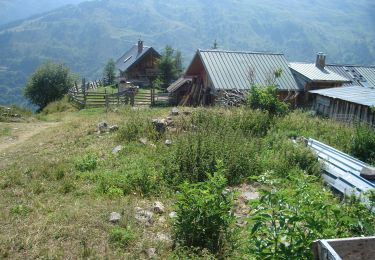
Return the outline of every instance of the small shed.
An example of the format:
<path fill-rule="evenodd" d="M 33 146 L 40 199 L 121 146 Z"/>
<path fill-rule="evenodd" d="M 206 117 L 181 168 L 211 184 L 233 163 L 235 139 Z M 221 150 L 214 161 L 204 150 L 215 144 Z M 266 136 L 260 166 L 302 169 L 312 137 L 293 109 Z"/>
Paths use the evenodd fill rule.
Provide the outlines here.
<path fill-rule="evenodd" d="M 137 45 L 135 45 L 123 55 L 116 61 L 116 69 L 119 71 L 120 77 L 122 80 L 130 82 L 136 85 L 145 86 L 150 85 L 153 80 L 158 76 L 159 72 L 156 61 L 162 56 L 153 48 L 144 45 L 143 41 L 139 40 Z"/>
<path fill-rule="evenodd" d="M 180 77 L 167 88 L 168 93 L 170 93 L 169 96 L 169 103 L 172 105 L 177 105 L 179 104 L 179 100 L 182 100 L 188 93 L 191 87 L 192 83 L 192 77 Z"/>
<path fill-rule="evenodd" d="M 233 91 L 236 95 L 240 92 L 244 92 L 250 89 L 251 84 L 267 85 L 272 84 L 278 88 L 280 98 L 294 102 L 300 90 L 288 66 L 288 64 L 283 54 L 277 53 L 255 52 L 229 51 L 219 50 L 197 50 L 197 51 L 186 71 L 184 76 L 191 78 L 191 85 L 181 84 L 182 80 L 176 82 L 170 86 L 170 93 L 178 92 L 180 87 L 188 87 L 188 91 L 182 95 L 177 95 L 177 103 L 183 105 L 208 105 L 216 103 L 224 93 Z M 276 78 L 275 71 L 281 71 L 281 75 Z"/>
<path fill-rule="evenodd" d="M 347 87 L 333 88 L 308 91 L 313 95 L 312 100 L 313 98 L 312 108 L 319 113 L 334 119 L 351 123 L 355 121 L 364 122 L 373 127 L 375 126 L 375 88 L 368 88 L 360 86 L 351 86 Z"/>

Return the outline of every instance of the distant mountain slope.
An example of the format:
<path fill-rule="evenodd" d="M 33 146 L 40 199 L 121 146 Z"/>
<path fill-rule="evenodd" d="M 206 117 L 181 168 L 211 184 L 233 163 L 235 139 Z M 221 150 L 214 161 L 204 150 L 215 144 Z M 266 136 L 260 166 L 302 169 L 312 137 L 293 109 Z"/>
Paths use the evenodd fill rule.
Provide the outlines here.
<path fill-rule="evenodd" d="M 343 0 L 286 0 L 282 1 L 268 0 L 223 0 L 219 1 L 201 0 L 142 0 L 103 0 L 84 2 L 76 6 L 68 6 L 19 22 L 0 27 L 0 103 L 21 102 L 21 90 L 28 75 L 42 62 L 49 59 L 63 61 L 82 76 L 94 78 L 101 76 L 102 67 L 109 58 L 117 58 L 141 37 L 147 45 L 151 45 L 160 50 L 166 43 L 182 50 L 185 57 L 185 62 L 189 62 L 196 48 L 209 48 L 217 38 L 220 48 L 235 50 L 270 51 L 285 53 L 287 58 L 292 61 L 312 61 L 317 51 L 327 52 L 329 62 L 341 63 L 375 64 L 375 6 L 371 0 L 359 0 L 355 1 Z"/>
<path fill-rule="evenodd" d="M 0 25 L 12 22 L 18 20 L 27 18 L 33 15 L 45 12 L 50 11 L 59 7 L 70 4 L 77 4 L 86 0 L 0 0 Z"/>

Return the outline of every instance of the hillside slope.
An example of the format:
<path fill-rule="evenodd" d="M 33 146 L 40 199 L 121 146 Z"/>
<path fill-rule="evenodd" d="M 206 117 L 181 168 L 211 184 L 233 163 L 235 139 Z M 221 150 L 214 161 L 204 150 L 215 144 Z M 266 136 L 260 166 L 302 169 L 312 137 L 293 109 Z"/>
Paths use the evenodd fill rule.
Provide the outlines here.
<path fill-rule="evenodd" d="M 24 19 L 37 14 L 45 12 L 50 11 L 59 7 L 70 4 L 77 4 L 86 0 L 52 0 L 54 1 L 48 0 L 0 0 L 0 25 L 12 22 L 17 20 Z"/>
<path fill-rule="evenodd" d="M 85 77 L 95 78 L 100 76 L 104 64 L 110 58 L 117 58 L 125 51 L 140 37 L 149 45 L 155 46 L 159 51 L 166 43 L 182 50 L 187 64 L 196 48 L 209 48 L 216 38 L 220 48 L 238 50 L 271 51 L 285 53 L 288 59 L 294 61 L 312 61 L 317 50 L 327 52 L 329 62 L 336 62 L 366 64 L 375 64 L 375 19 L 374 15 L 375 5 L 370 0 L 348 1 L 325 1 L 321 0 L 309 1 L 288 0 L 284 1 L 261 0 L 243 1 L 235 0 L 211 1 L 205 0 L 169 1 L 153 0 L 141 1 L 129 0 L 125 2 L 117 0 L 83 2 L 76 6 L 67 6 L 45 14 L 35 16 L 29 19 L 0 27 L 0 104 L 22 102 L 21 90 L 28 75 L 42 62 L 50 59 L 65 62 L 75 71 Z"/>

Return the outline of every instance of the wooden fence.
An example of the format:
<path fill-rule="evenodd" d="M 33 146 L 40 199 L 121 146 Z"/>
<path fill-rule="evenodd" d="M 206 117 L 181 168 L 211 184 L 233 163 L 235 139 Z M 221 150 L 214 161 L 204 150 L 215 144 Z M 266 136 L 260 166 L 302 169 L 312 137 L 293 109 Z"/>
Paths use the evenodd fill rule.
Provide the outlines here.
<path fill-rule="evenodd" d="M 163 105 L 167 105 L 169 100 L 168 97 L 168 93 L 160 93 L 154 89 L 145 89 L 129 88 L 123 91 L 119 91 L 118 89 L 112 89 L 112 92 L 107 91 L 107 88 L 104 88 L 104 91 L 99 91 L 99 87 L 103 87 L 103 82 L 99 80 L 86 83 L 84 79 L 82 81 L 82 85 L 78 86 L 77 82 L 70 90 L 69 94 L 71 102 L 80 108 L 95 107 L 106 107 L 107 109 L 111 106 L 127 105 L 136 106 L 144 106 Z"/>

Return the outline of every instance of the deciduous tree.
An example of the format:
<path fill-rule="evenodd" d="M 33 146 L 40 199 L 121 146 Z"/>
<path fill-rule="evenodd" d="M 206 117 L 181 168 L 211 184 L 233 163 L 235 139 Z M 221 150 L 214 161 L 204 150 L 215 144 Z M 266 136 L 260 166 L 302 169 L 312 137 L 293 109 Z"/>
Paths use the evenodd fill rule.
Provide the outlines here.
<path fill-rule="evenodd" d="M 58 64 L 50 62 L 46 62 L 39 67 L 29 78 L 24 92 L 25 97 L 33 104 L 38 106 L 40 111 L 49 104 L 47 103 L 61 99 L 69 90 L 69 88 L 73 86 L 74 82 L 74 78 L 72 73 L 70 69 L 63 64 Z"/>

